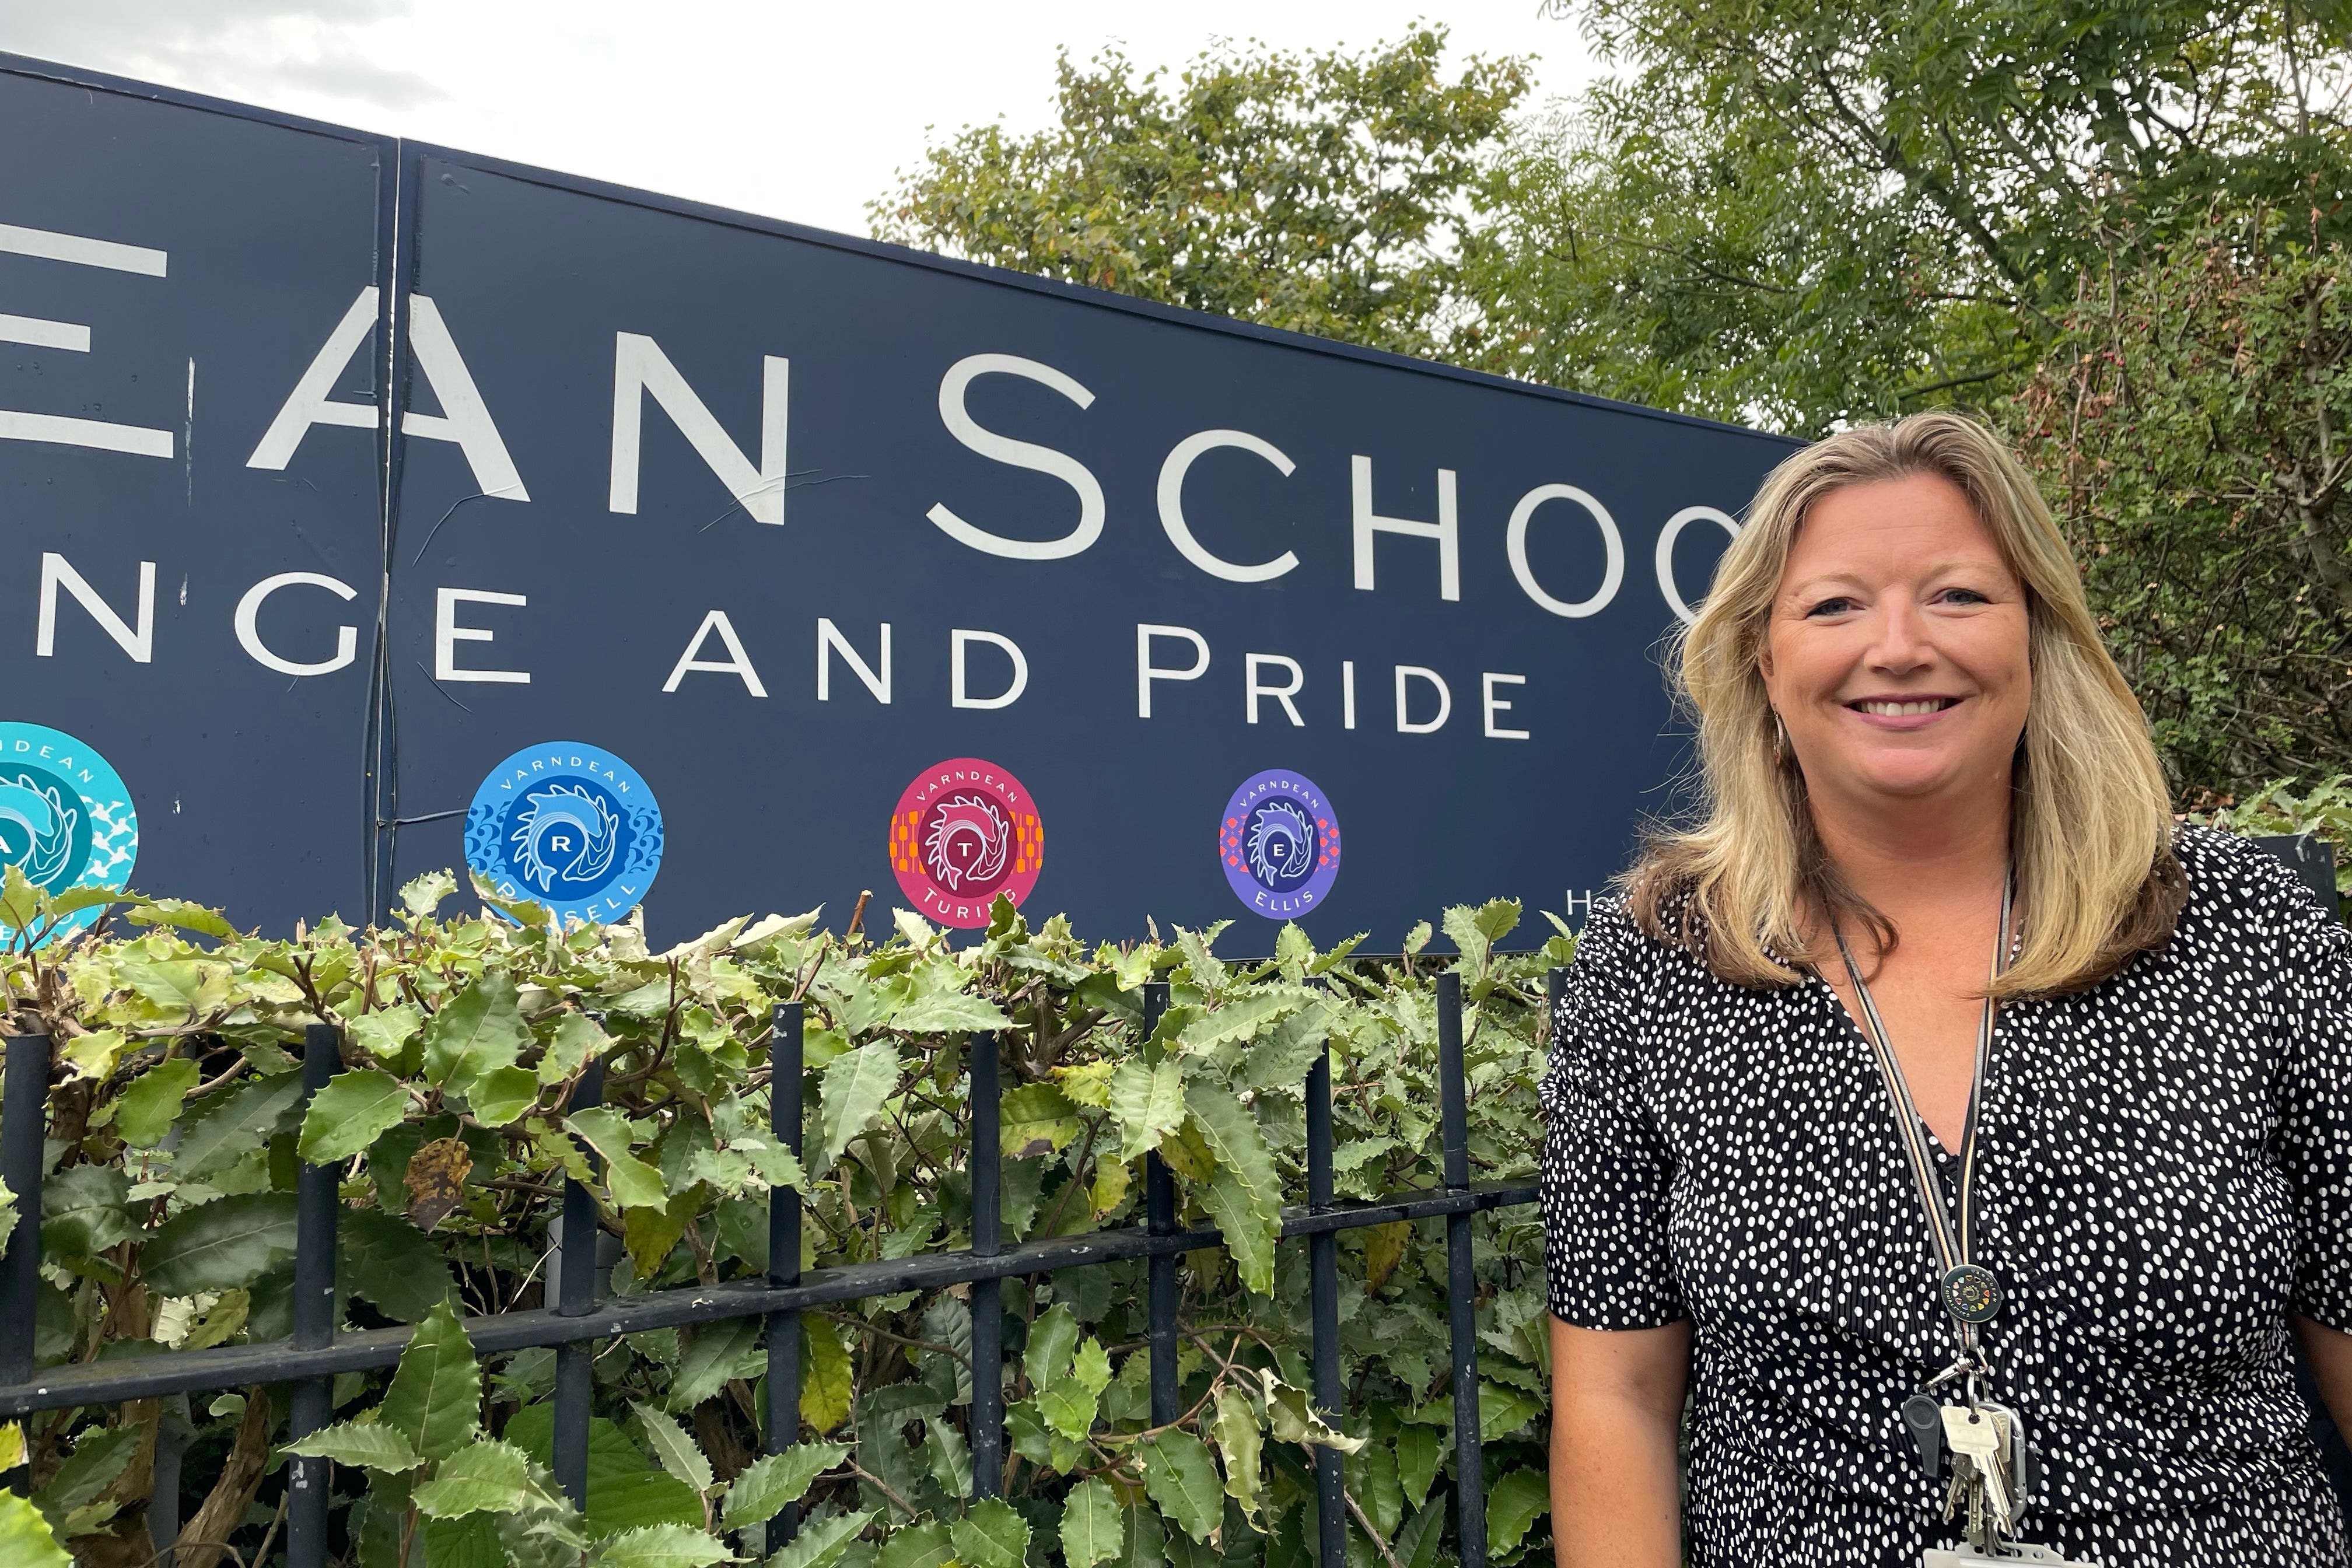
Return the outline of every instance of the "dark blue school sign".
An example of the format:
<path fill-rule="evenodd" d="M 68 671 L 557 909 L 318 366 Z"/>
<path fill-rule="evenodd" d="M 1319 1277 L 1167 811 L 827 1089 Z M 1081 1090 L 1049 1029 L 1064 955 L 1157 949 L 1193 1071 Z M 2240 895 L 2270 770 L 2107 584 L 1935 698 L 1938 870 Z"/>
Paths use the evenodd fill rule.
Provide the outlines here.
<path fill-rule="evenodd" d="M 286 929 L 297 916 L 362 911 L 372 832 L 365 800 L 370 674 L 383 550 L 373 403 L 383 379 L 367 354 L 336 368 L 334 388 L 367 427 L 338 432 L 339 450 L 293 471 L 248 462 L 328 325 L 388 275 L 390 141 L 212 108 L 26 67 L 0 79 L 0 424 L 1 723 L 44 725 L 110 762 L 136 807 L 132 886 L 226 904 L 240 921 Z M 74 748 L 11 741 L 0 756 L 0 787 L 61 795 L 47 816 L 87 819 L 109 809 Z M 38 873 L 57 885 L 121 879 L 79 854 Z M 15 824 L 0 824 L 8 859 L 27 847 Z"/>
<path fill-rule="evenodd" d="M 278 929 L 330 905 L 358 911 L 414 873 L 486 857 L 521 895 L 615 912 L 640 896 L 658 941 L 752 910 L 876 899 L 966 923 L 1002 889 L 1102 936 L 1237 917 L 1232 951 L 1264 949 L 1286 915 L 1326 942 L 1364 929 L 1383 947 L 1447 903 L 1508 894 L 1553 910 L 1607 881 L 1679 760 L 1656 652 L 1785 441 L 1184 313 L 441 151 L 15 73 L 0 79 L 0 126 L 48 157 L 0 171 L 0 223 L 170 252 L 172 270 L 142 281 L 0 248 L 0 314 L 91 324 L 92 345 L 0 354 L 0 407 L 131 421 L 175 435 L 173 457 L 57 439 L 63 426 L 0 427 L 21 612 L 51 630 L 13 638 L 9 712 L 87 739 L 122 773 L 146 833 L 139 886 L 228 901 L 237 920 Z M 152 648 L 127 639 L 153 561 Z M 378 274 L 390 231 L 400 275 Z"/>

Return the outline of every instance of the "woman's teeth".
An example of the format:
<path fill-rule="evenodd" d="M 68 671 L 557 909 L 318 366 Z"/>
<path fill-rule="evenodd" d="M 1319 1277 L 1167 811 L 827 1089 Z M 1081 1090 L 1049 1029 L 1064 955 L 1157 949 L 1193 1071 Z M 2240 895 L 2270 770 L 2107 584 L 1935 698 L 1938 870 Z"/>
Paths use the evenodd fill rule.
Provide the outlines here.
<path fill-rule="evenodd" d="M 1932 699 L 1908 701 L 1864 701 L 1854 705 L 1859 710 L 1874 715 L 1886 716 L 1909 716 L 1928 714 L 1941 710 L 1949 704 L 1947 700 Z"/>

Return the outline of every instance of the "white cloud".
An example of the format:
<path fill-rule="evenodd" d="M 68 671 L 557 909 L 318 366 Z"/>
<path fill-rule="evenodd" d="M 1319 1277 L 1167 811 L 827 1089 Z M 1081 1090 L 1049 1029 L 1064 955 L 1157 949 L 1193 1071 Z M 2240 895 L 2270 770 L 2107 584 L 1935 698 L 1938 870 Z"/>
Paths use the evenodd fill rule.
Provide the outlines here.
<path fill-rule="evenodd" d="M 1115 42 L 1140 64 L 1180 65 L 1217 37 L 1256 38 L 1286 49 L 1364 46 L 1402 34 L 1427 7 L 1377 0 L 1304 0 L 1278 8 L 1224 0 L 1113 13 L 1096 0 L 862 5 L 683 0 L 664 6 L 605 0 L 0 0 L 0 48 L 159 80 L 208 93 L 845 231 L 864 232 L 864 205 L 922 154 L 928 135 L 999 118 L 1025 130 L 1047 119 L 1056 46 L 1082 58 Z M 1538 0 L 1473 0 L 1446 13 L 1456 53 L 1538 53 L 1541 90 L 1560 94 L 1580 86 L 1591 68 L 1574 24 L 1541 17 Z"/>
<path fill-rule="evenodd" d="M 425 74 L 385 64 L 367 45 L 373 26 L 408 12 L 407 0 L 331 0 L 299 5 L 284 0 L 209 0 L 200 5 L 172 4 L 170 0 L 77 0 L 72 5 L 32 0 L 0 0 L 0 46 L 13 52 L 117 71 L 234 98 L 276 104 L 290 98 L 319 99 L 398 113 L 437 100 L 444 92 Z"/>

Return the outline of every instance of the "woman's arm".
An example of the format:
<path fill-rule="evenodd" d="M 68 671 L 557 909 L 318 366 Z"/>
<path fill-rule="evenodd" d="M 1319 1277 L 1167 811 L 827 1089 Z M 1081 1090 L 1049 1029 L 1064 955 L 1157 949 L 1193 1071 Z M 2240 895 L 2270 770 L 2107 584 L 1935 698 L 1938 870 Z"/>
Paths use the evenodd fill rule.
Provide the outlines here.
<path fill-rule="evenodd" d="M 2292 1317 L 2293 1325 L 2305 1352 L 2325 1405 L 2340 1430 L 2352 1436 L 2352 1335 L 2325 1326 L 2297 1312 Z"/>
<path fill-rule="evenodd" d="M 1687 1320 L 1653 1330 L 1600 1331 L 1573 1327 L 1555 1317 L 1549 1324 L 1554 1396 L 1550 1484 L 1557 1560 L 1561 1568 L 1677 1568 L 1682 1561 L 1677 1448 L 1690 1358 L 1690 1326 Z"/>

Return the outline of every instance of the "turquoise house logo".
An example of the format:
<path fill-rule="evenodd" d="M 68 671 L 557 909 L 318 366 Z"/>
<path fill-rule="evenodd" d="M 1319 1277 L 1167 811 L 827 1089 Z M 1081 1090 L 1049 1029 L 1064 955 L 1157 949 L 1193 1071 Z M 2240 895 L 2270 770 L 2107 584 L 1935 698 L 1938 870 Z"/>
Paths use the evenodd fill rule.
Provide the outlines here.
<path fill-rule="evenodd" d="M 544 905 L 562 920 L 618 921 L 644 900 L 660 867 L 664 840 L 662 815 L 650 787 L 630 764 L 602 748 L 577 742 L 550 742 L 515 752 L 492 770 L 478 787 L 467 814 L 465 840 L 467 866 L 502 897 Z"/>
<path fill-rule="evenodd" d="M 121 777 L 100 753 L 75 736 L 37 724 L 0 721 L 0 865 L 20 867 L 28 881 L 53 893 L 85 885 L 121 890 L 129 885 L 140 842 L 137 814 Z M 63 919 L 49 938 L 84 929 L 96 921 L 100 910 L 91 907 Z M 0 938 L 13 943 L 19 933 L 0 923 Z"/>

